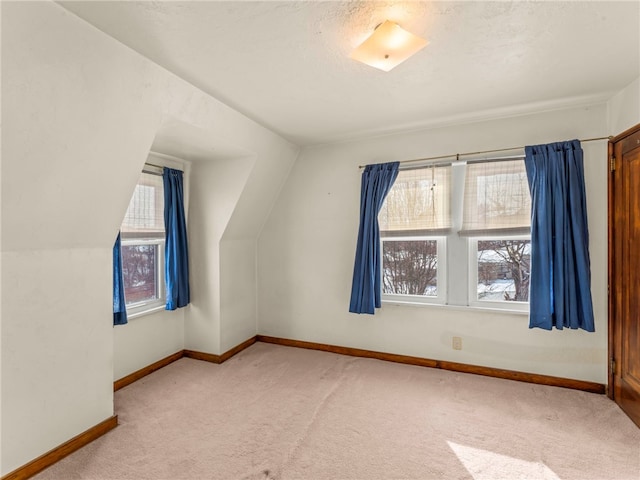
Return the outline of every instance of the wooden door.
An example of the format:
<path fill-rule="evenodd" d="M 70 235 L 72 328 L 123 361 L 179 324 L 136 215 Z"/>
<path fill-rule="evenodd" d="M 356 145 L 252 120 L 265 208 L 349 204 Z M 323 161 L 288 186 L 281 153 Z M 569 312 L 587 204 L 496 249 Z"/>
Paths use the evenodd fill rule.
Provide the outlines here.
<path fill-rule="evenodd" d="M 609 379 L 609 394 L 639 427 L 640 425 L 640 124 L 612 139 L 609 144 L 610 165 L 609 188 L 609 343 L 610 358 Z"/>

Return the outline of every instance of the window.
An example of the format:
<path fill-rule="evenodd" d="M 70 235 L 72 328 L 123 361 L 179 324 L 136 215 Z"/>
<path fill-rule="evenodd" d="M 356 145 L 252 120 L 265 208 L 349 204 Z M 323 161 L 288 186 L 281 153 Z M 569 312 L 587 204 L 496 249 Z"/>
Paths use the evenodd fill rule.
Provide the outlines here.
<path fill-rule="evenodd" d="M 530 263 L 530 196 L 523 159 L 495 161 L 462 162 L 451 165 L 432 165 L 415 169 L 401 170 L 387 197 L 379 215 L 382 247 L 382 276 L 383 300 L 405 302 L 442 303 L 527 311 Z"/>
<path fill-rule="evenodd" d="M 400 298 L 406 301 L 441 303 L 446 301 L 445 236 L 451 229 L 450 204 L 450 165 L 400 171 L 379 215 L 382 245 L 382 272 L 383 298 L 388 300 Z"/>
<path fill-rule="evenodd" d="M 530 216 L 531 202 L 524 162 L 519 159 L 488 162 L 470 163 L 466 166 L 462 234 L 469 237 L 469 258 L 470 270 L 469 305 L 504 307 L 516 309 L 528 309 L 528 300 L 530 261 Z"/>
<path fill-rule="evenodd" d="M 164 287 L 164 246 L 165 242 L 164 219 L 164 202 L 163 181 L 161 175 L 143 172 L 136 186 L 124 219 L 121 226 L 123 272 L 126 304 L 128 314 L 133 315 L 164 307 L 165 302 Z"/>

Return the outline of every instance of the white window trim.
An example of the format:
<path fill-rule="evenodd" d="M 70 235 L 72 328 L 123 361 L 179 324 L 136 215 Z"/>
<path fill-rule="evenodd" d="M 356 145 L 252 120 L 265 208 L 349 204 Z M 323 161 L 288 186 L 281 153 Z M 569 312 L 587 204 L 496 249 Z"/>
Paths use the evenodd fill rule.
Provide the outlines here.
<path fill-rule="evenodd" d="M 447 260 L 446 237 L 440 236 L 416 236 L 394 237 L 385 237 L 381 238 L 380 247 L 382 253 L 383 241 L 410 241 L 433 240 L 437 241 L 437 296 L 433 297 L 420 295 L 394 294 L 388 294 L 382 293 L 381 300 L 386 303 L 409 304 L 431 304 L 442 305 L 446 304 L 447 298 Z M 383 273 L 383 268 L 381 268 L 381 277 Z M 384 268 L 384 260 L 382 266 Z"/>
<path fill-rule="evenodd" d="M 524 312 L 529 312 L 529 302 L 513 301 L 501 301 L 479 300 L 477 297 L 477 290 L 478 276 L 477 245 L 478 241 L 489 240 L 531 240 L 530 235 L 510 235 L 506 236 L 494 235 L 495 236 L 468 237 L 468 245 L 469 251 L 468 255 L 469 261 L 468 263 L 469 267 L 468 277 L 469 281 L 468 289 L 469 295 L 468 306 L 476 308 L 487 308 L 493 310 L 504 310 Z"/>
<path fill-rule="evenodd" d="M 121 241 L 122 246 L 133 245 L 158 245 L 157 271 L 158 299 L 126 305 L 127 315 L 128 319 L 132 319 L 162 310 L 166 307 L 165 277 L 164 279 L 165 261 L 164 262 L 165 251 L 165 238 L 147 239 L 128 238 Z"/>
<path fill-rule="evenodd" d="M 507 308 L 495 308 L 483 306 L 479 307 L 465 305 L 449 304 L 420 303 L 400 300 L 383 300 L 383 304 L 389 307 L 410 307 L 440 309 L 447 311 L 476 312 L 481 313 L 502 314 L 509 315 L 528 316 L 529 312 L 521 310 L 515 310 Z"/>

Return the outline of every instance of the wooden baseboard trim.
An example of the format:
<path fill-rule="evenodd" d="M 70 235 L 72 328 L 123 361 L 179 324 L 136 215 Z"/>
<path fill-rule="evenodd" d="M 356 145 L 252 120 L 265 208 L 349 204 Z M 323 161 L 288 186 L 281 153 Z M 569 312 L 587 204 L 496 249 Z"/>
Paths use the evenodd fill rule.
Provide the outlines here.
<path fill-rule="evenodd" d="M 245 349 L 257 342 L 257 336 L 255 336 L 250 338 L 238 345 L 229 350 L 221 355 L 220 354 L 220 358 L 221 362 L 224 362 L 240 352 Z"/>
<path fill-rule="evenodd" d="M 184 357 L 208 362 L 217 364 L 221 364 L 221 356 L 216 354 L 212 354 L 198 351 L 184 349 Z"/>
<path fill-rule="evenodd" d="M 218 364 L 223 363 L 243 350 L 256 343 L 258 337 L 254 336 L 220 355 L 213 354 L 190 350 L 184 350 L 184 357 L 210 362 Z"/>
<path fill-rule="evenodd" d="M 490 367 L 477 366 L 453 362 L 443 361 L 424 358 L 379 352 L 361 349 L 323 344 L 262 335 L 258 335 L 256 341 L 287 346 L 317 350 L 352 356 L 370 358 L 401 363 L 428 367 L 487 376 L 530 383 L 568 388 L 572 389 L 601 394 L 605 394 L 605 385 L 600 383 L 536 374 L 527 373 Z"/>
<path fill-rule="evenodd" d="M 257 341 L 257 335 L 250 338 L 226 352 L 220 355 L 185 349 L 175 353 L 122 378 L 114 382 L 114 391 L 116 391 L 178 360 L 184 357 L 205 361 L 218 364 L 222 363 L 253 344 Z"/>
<path fill-rule="evenodd" d="M 489 367 L 484 367 L 445 361 L 438 361 L 438 368 L 447 370 L 505 379 L 537 384 L 560 387 L 600 394 L 604 394 L 606 389 L 605 385 L 599 383 L 546 375 L 529 373 Z"/>
<path fill-rule="evenodd" d="M 304 341 L 286 339 L 282 338 L 258 335 L 258 341 L 262 342 L 294 347 L 318 350 L 334 353 L 352 356 L 376 359 L 406 364 L 437 368 L 437 361 L 429 359 L 367 350 L 354 348 L 330 345 Z"/>
<path fill-rule="evenodd" d="M 184 356 L 184 351 L 181 350 L 158 361 L 126 376 L 114 382 L 114 392 L 168 365 L 173 362 L 178 360 Z"/>
<path fill-rule="evenodd" d="M 114 415 L 57 447 L 39 457 L 34 460 L 2 477 L 1 480 L 24 480 L 33 476 L 59 461 L 65 457 L 93 441 L 103 435 L 117 426 L 117 415 Z"/>

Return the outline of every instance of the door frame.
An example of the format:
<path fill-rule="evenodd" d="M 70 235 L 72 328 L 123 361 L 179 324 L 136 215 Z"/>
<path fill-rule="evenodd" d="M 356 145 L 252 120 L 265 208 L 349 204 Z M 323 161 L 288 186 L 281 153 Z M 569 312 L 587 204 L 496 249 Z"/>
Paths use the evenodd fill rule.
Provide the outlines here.
<path fill-rule="evenodd" d="M 616 369 L 620 367 L 616 363 L 616 354 L 621 348 L 621 333 L 616 314 L 622 299 L 617 287 L 615 265 L 615 255 L 617 243 L 622 240 L 616 237 L 615 227 L 616 223 L 616 192 L 615 188 L 616 170 L 620 168 L 620 160 L 615 158 L 615 145 L 628 137 L 640 131 L 640 123 L 609 139 L 607 163 L 608 173 L 608 363 L 608 375 L 607 396 L 615 402 L 615 377 Z"/>

